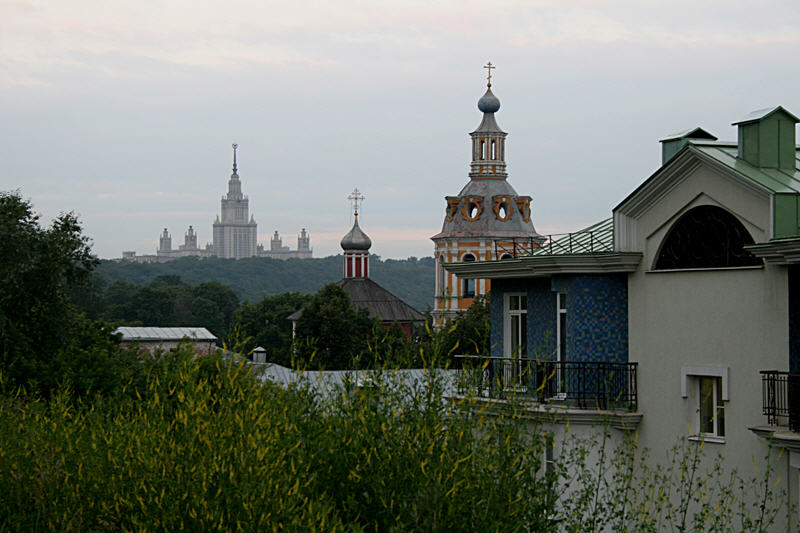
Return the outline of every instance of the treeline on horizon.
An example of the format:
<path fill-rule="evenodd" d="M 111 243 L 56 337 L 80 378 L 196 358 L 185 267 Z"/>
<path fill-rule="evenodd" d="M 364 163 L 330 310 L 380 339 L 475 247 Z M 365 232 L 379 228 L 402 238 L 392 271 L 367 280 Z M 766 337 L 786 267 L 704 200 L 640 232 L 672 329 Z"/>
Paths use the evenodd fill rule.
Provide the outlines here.
<path fill-rule="evenodd" d="M 207 282 L 215 282 L 230 288 L 241 301 L 257 302 L 266 296 L 292 292 L 303 294 L 314 294 L 327 283 L 339 281 L 342 277 L 342 255 L 321 258 L 299 259 L 248 258 L 236 260 L 232 259 L 188 257 L 162 263 L 141 263 L 113 260 L 102 260 L 94 272 L 94 284 L 102 293 L 117 280 L 138 285 L 146 285 L 161 276 L 179 276 L 185 284 L 197 285 Z M 429 311 L 433 301 L 435 260 L 431 257 L 418 258 L 414 257 L 401 260 L 383 259 L 374 254 L 370 258 L 370 278 L 421 312 Z"/>

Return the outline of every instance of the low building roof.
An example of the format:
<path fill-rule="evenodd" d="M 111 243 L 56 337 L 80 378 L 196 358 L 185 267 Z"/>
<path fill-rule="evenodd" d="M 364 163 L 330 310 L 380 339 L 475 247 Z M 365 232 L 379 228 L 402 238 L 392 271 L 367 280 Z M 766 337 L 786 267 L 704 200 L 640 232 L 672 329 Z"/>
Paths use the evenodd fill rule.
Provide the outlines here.
<path fill-rule="evenodd" d="M 367 309 L 371 317 L 377 318 L 383 322 L 408 322 L 425 321 L 424 316 L 401 299 L 368 278 L 345 278 L 337 283 L 349 296 L 354 305 L 361 308 Z"/>
<path fill-rule="evenodd" d="M 401 323 L 414 322 L 421 322 L 425 320 L 424 315 L 390 292 L 368 278 L 345 278 L 336 283 L 348 294 L 353 305 L 367 310 L 372 318 L 376 318 L 383 322 L 397 322 Z M 296 321 L 302 316 L 303 310 L 302 308 L 287 316 L 287 320 Z"/>
<path fill-rule="evenodd" d="M 457 393 L 457 380 L 460 370 L 450 369 L 410 369 L 317 371 L 313 370 L 299 371 L 272 363 L 250 363 L 253 367 L 258 369 L 258 376 L 261 381 L 271 381 L 281 386 L 300 385 L 307 385 L 312 389 L 324 395 L 328 396 L 349 385 L 358 387 L 367 386 L 382 379 L 387 379 L 387 384 L 403 384 L 410 390 L 414 390 L 418 384 L 426 383 L 434 375 L 440 379 L 444 387 L 444 395 L 453 395 Z"/>
<path fill-rule="evenodd" d="M 179 341 L 185 339 L 203 341 L 218 341 L 217 337 L 205 328 L 199 327 L 129 327 L 123 326 L 117 328 L 114 332 L 122 335 L 122 341 Z"/>

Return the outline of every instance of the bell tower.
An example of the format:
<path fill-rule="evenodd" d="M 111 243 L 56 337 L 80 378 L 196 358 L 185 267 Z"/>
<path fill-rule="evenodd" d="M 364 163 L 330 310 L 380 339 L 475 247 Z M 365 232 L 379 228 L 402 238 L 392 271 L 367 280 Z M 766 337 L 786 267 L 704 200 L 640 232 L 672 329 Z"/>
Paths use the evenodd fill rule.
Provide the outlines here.
<path fill-rule="evenodd" d="M 490 61 L 485 67 L 489 72 L 486 92 L 478 102 L 478 109 L 484 113 L 482 121 L 476 130 L 470 133 L 472 140 L 472 158 L 469 175 L 470 179 L 506 179 L 507 175 L 504 154 L 505 140 L 507 133 L 501 130 L 495 119 L 495 113 L 500 109 L 500 101 L 491 91 L 491 70 L 495 68 Z"/>
<path fill-rule="evenodd" d="M 491 281 L 487 279 L 458 278 L 443 268 L 444 263 L 456 262 L 501 260 L 515 256 L 521 250 L 530 251 L 545 240 L 536 231 L 531 221 L 531 196 L 518 195 L 508 181 L 505 157 L 505 145 L 507 134 L 499 126 L 495 117 L 500 108 L 500 101 L 492 91 L 492 71 L 496 67 L 490 62 L 484 66 L 488 71 L 486 91 L 476 105 L 483 115 L 479 125 L 471 134 L 471 159 L 468 176 L 469 180 L 457 196 L 447 196 L 442 231 L 433 237 L 436 275 L 433 316 L 435 325 L 440 326 L 471 306 L 476 297 L 488 293 Z"/>
<path fill-rule="evenodd" d="M 369 278 L 369 250 L 372 244 L 370 239 L 360 228 L 358 222 L 358 206 L 365 198 L 356 187 L 348 198 L 353 202 L 354 216 L 354 224 L 351 230 L 342 239 L 341 244 L 344 254 L 343 274 L 345 279 L 350 278 Z"/>

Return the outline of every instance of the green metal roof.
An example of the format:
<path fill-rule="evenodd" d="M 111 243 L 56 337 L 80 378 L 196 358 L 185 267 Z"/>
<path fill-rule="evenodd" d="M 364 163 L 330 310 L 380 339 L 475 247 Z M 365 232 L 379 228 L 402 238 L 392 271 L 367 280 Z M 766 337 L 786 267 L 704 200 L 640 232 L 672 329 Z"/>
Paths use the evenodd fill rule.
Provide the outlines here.
<path fill-rule="evenodd" d="M 788 170 L 776 168 L 757 167 L 738 158 L 738 147 L 737 143 L 697 141 L 691 140 L 688 145 L 688 149 L 696 151 L 713 159 L 736 172 L 756 185 L 774 194 L 800 194 L 800 157 L 796 156 L 796 162 L 794 170 Z"/>
<path fill-rule="evenodd" d="M 606 253 L 613 252 L 613 218 L 607 218 L 588 227 L 573 233 L 551 236 L 547 242 L 543 243 L 541 248 L 536 249 L 528 255 L 534 256 L 551 255 L 569 255 L 595 253 Z"/>
<path fill-rule="evenodd" d="M 659 140 L 659 142 L 666 142 L 668 141 L 686 138 L 693 139 L 704 139 L 717 140 L 717 137 L 700 127 L 695 127 L 671 134 Z"/>
<path fill-rule="evenodd" d="M 753 111 L 738 121 L 732 123 L 732 125 L 737 125 L 760 121 L 778 111 L 782 111 L 796 122 L 800 122 L 800 120 L 794 115 L 781 106 L 769 107 Z"/>

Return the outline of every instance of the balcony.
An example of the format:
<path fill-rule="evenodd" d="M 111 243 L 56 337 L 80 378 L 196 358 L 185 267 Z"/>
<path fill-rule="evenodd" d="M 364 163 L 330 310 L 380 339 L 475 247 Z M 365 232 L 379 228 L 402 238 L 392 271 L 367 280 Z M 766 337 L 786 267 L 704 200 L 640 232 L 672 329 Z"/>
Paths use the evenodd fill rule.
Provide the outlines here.
<path fill-rule="evenodd" d="M 461 371 L 458 377 L 457 388 L 459 395 L 482 399 L 508 400 L 512 398 L 532 401 L 540 405 L 572 410 L 612 411 L 637 412 L 637 363 L 557 361 L 547 361 L 520 357 L 515 358 L 457 355 L 455 359 Z"/>
<path fill-rule="evenodd" d="M 767 416 L 768 422 L 771 426 L 786 427 L 794 433 L 800 433 L 800 374 L 771 370 L 760 372 L 762 383 L 762 398 L 763 414 Z"/>

